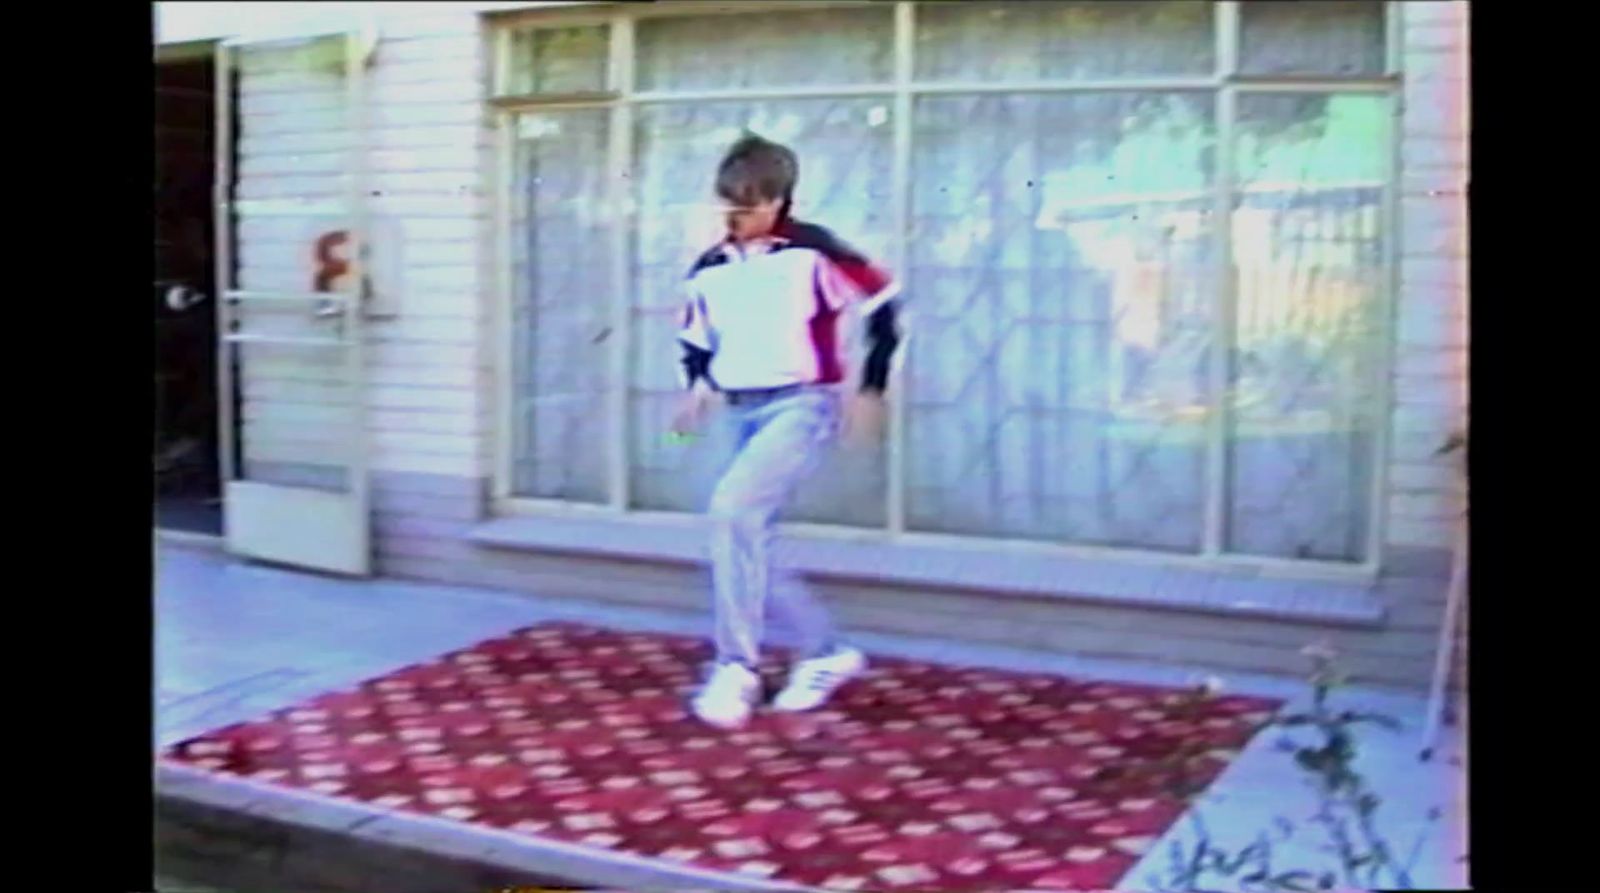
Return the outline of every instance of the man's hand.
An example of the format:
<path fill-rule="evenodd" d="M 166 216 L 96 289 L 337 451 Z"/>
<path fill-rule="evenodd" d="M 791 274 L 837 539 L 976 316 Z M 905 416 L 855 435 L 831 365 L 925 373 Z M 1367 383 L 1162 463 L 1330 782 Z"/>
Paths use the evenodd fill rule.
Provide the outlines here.
<path fill-rule="evenodd" d="M 856 392 L 847 399 L 843 421 L 842 436 L 847 446 L 866 447 L 880 443 L 885 429 L 887 414 L 886 402 L 882 392 Z"/>
<path fill-rule="evenodd" d="M 704 379 L 698 379 L 680 402 L 671 422 L 671 433 L 678 435 L 687 435 L 697 433 L 703 425 L 707 415 L 717 400 L 717 394 Z"/>

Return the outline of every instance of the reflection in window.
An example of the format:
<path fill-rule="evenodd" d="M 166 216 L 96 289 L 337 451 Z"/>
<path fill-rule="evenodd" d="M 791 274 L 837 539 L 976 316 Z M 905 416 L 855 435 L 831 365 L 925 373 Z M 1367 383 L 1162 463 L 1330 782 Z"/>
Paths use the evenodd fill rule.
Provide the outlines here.
<path fill-rule="evenodd" d="M 1389 100 L 1372 96 L 1261 95 L 1240 97 L 1237 190 L 1232 226 L 1237 282 L 1232 387 L 1228 545 L 1231 551 L 1287 557 L 1358 560 L 1364 557 L 1373 437 L 1379 424 L 1376 346 L 1382 290 L 1382 199 L 1387 167 Z"/>
<path fill-rule="evenodd" d="M 878 8 L 731 15 L 645 18 L 638 23 L 637 86 L 642 91 L 667 91 L 885 82 L 891 77 L 892 11 L 886 3 Z"/>
<path fill-rule="evenodd" d="M 1213 130 L 1205 94 L 1116 94 L 922 98 L 914 119 L 913 226 L 909 295 L 915 295 L 918 344 L 910 360 L 908 521 L 914 529 L 1188 550 L 1198 548 L 1202 527 L 1204 420 L 1192 412 L 1203 400 L 1213 297 L 1209 229 L 1204 223 Z"/>
<path fill-rule="evenodd" d="M 1100 78 L 1211 73 L 1214 63 L 1213 4 L 1176 0 L 1165 2 L 1122 0 L 1115 2 L 946 2 L 917 5 L 916 75 L 919 80 L 1024 80 L 1054 78 Z"/>
<path fill-rule="evenodd" d="M 550 93 L 591 92 L 605 89 L 607 81 L 608 41 L 606 28 L 599 26 L 526 29 L 512 33 L 508 84 L 502 85 L 502 92 L 511 95 Z"/>
<path fill-rule="evenodd" d="M 607 347 L 602 336 L 608 322 L 610 295 L 610 241 L 603 168 L 590 162 L 604 155 L 609 130 L 605 110 L 548 111 L 519 119 L 511 192 L 513 355 L 513 493 L 520 496 L 602 503 L 608 500 L 605 445 L 614 440 L 604 407 L 610 383 Z"/>
<path fill-rule="evenodd" d="M 1380 75 L 1384 71 L 1385 27 L 1383 3 L 1364 0 L 1296 0 L 1292 2 L 1266 2 L 1259 0 L 1241 4 L 1240 71 L 1252 75 L 1330 75 L 1337 76 Z"/>

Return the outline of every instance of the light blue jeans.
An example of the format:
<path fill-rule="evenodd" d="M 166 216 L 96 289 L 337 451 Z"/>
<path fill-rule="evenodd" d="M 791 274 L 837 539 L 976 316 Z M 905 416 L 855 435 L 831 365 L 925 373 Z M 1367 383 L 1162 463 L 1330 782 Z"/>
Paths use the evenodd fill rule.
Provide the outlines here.
<path fill-rule="evenodd" d="M 771 566 L 772 521 L 798 485 L 813 472 L 839 433 L 840 395 L 835 389 L 815 386 L 765 400 L 727 407 L 726 420 L 733 428 L 732 458 L 716 486 L 708 507 L 714 603 L 714 642 L 718 662 L 739 662 L 753 668 L 758 660 L 769 602 L 795 632 L 802 657 L 820 656 L 833 650 L 833 629 L 827 613 L 797 575 Z"/>

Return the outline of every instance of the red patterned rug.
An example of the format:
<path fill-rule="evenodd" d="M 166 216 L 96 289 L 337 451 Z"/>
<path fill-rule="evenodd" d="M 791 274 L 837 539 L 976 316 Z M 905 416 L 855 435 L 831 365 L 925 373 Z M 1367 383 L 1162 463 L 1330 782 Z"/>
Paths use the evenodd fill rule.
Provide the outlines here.
<path fill-rule="evenodd" d="M 1175 717 L 1178 690 L 876 658 L 868 675 L 848 685 L 824 711 L 801 715 L 761 714 L 740 732 L 717 732 L 687 717 L 683 702 L 709 655 L 701 640 L 550 623 L 523 630 L 253 721 L 220 729 L 169 748 L 163 759 L 323 795 L 600 848 L 835 890 L 1109 890 L 1183 812 L 1156 774 L 1139 771 L 1184 748 L 1199 749 L 1199 783 L 1213 780 L 1279 704 L 1271 699 L 1219 697 Z M 762 672 L 781 685 L 783 667 L 776 657 Z"/>

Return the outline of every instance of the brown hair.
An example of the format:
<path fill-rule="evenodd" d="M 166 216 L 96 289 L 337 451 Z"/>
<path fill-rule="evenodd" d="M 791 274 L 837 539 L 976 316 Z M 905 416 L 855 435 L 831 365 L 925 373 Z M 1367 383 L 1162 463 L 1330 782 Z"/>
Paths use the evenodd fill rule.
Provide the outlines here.
<path fill-rule="evenodd" d="M 718 168 L 715 191 L 724 199 L 739 204 L 750 204 L 760 201 L 783 200 L 786 211 L 798 179 L 798 162 L 793 150 L 748 131 L 725 154 Z"/>

